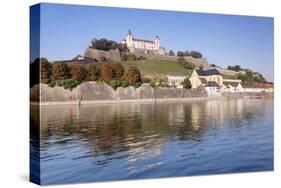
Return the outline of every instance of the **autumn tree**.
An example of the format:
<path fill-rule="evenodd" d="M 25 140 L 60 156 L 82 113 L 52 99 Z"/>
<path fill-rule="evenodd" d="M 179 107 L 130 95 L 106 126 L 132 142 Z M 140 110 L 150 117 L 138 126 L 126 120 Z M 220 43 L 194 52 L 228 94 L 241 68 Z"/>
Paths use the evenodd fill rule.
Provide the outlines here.
<path fill-rule="evenodd" d="M 95 81 L 99 79 L 100 77 L 100 72 L 96 65 L 92 64 L 88 64 L 87 66 L 86 64 L 87 74 L 87 80 L 91 81 Z"/>
<path fill-rule="evenodd" d="M 40 61 L 40 69 L 41 79 L 45 79 L 50 78 L 50 77 L 52 73 L 52 66 L 48 61 L 46 58 L 41 58 Z"/>
<path fill-rule="evenodd" d="M 52 73 L 54 79 L 59 80 L 69 78 L 69 69 L 67 64 L 62 62 L 57 63 L 53 64 Z"/>
<path fill-rule="evenodd" d="M 87 72 L 86 68 L 82 65 L 76 64 L 70 64 L 69 67 L 70 71 L 70 75 L 72 79 L 80 81 L 84 80 L 87 76 Z"/>
<path fill-rule="evenodd" d="M 122 65 L 119 63 L 115 63 L 113 64 L 114 78 L 117 79 L 121 79 L 124 73 L 124 69 Z"/>
<path fill-rule="evenodd" d="M 124 75 L 124 79 L 127 80 L 130 85 L 138 82 L 141 82 L 141 74 L 137 67 L 133 66 L 129 66 L 127 70 L 125 71 Z"/>
<path fill-rule="evenodd" d="M 109 61 L 107 62 L 102 64 L 101 69 L 101 78 L 106 81 L 111 81 L 114 77 L 114 66 L 113 62 Z"/>

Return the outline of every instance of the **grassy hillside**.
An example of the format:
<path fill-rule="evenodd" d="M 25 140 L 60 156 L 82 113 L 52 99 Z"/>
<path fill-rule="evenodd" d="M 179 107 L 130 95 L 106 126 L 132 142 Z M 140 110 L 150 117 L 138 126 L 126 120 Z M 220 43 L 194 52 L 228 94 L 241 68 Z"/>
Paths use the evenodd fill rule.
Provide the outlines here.
<path fill-rule="evenodd" d="M 125 67 L 132 65 L 137 66 L 143 76 L 155 76 L 153 75 L 162 76 L 166 76 L 169 72 L 173 72 L 182 73 L 189 75 L 192 73 L 192 70 L 183 68 L 178 62 L 170 61 L 150 60 L 140 60 L 136 61 L 128 61 L 122 62 L 122 65 Z"/>

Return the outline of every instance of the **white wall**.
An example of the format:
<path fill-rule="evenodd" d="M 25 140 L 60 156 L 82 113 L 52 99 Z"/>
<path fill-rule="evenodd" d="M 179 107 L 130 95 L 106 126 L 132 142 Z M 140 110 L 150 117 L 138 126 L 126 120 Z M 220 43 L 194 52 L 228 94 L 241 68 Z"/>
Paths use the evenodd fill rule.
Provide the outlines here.
<path fill-rule="evenodd" d="M 221 96 L 220 88 L 214 87 L 205 87 L 205 89 L 207 92 L 208 96 L 213 97 Z"/>
<path fill-rule="evenodd" d="M 184 76 L 172 76 L 168 75 L 167 78 L 168 76 L 168 83 L 170 86 L 175 85 L 175 86 L 182 85 L 181 83 L 188 77 Z"/>

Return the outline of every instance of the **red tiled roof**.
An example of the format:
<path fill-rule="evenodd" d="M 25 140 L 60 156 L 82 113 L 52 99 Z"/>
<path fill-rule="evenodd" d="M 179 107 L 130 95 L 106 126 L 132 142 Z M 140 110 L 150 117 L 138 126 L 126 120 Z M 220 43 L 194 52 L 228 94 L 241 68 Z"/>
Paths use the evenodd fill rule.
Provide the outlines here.
<path fill-rule="evenodd" d="M 245 83 L 241 83 L 242 87 L 245 88 L 264 88 L 259 84 L 251 84 Z"/>
<path fill-rule="evenodd" d="M 179 73 L 174 72 L 170 72 L 169 74 L 168 72 L 168 76 L 187 76 L 187 74 Z"/>
<path fill-rule="evenodd" d="M 139 39 L 133 38 L 134 42 L 135 41 L 145 42 L 154 43 L 153 41 L 149 40 Z"/>
<path fill-rule="evenodd" d="M 274 84 L 270 83 L 266 83 L 262 84 L 262 87 L 267 89 L 272 88 L 274 88 Z"/>

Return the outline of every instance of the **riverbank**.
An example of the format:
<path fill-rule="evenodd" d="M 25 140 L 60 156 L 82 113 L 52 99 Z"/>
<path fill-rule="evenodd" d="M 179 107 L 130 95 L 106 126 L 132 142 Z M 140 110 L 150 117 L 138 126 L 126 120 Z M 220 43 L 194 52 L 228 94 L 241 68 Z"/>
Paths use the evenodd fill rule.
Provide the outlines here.
<path fill-rule="evenodd" d="M 30 102 L 31 105 L 39 105 L 39 104 L 43 106 L 62 105 L 81 105 L 100 104 L 109 104 L 128 103 L 157 103 L 174 102 L 178 102 L 183 101 L 181 102 L 195 101 L 214 100 L 223 100 L 227 98 L 225 97 L 198 97 L 196 98 L 176 98 L 158 99 L 146 99 L 128 100 L 109 100 L 83 101 L 60 101 L 44 102 L 38 103 L 40 102 Z"/>
<path fill-rule="evenodd" d="M 138 88 L 135 88 L 131 86 L 124 88 L 120 87 L 114 90 L 106 84 L 100 84 L 93 82 L 85 82 L 78 86 L 72 90 L 66 89 L 57 86 L 51 87 L 45 84 L 35 85 L 30 91 L 30 100 L 32 105 L 39 105 L 39 100 L 41 105 L 73 105 L 96 104 L 128 103 L 145 103 L 160 102 L 183 101 L 208 100 L 221 99 L 225 99 L 242 98 L 249 99 L 253 98 L 256 99 L 273 98 L 275 94 L 271 93 L 222 93 L 222 96 L 212 97 L 207 95 L 206 91 L 202 90 L 192 89 L 162 88 L 156 87 L 152 87 L 148 85 L 144 85 Z"/>

